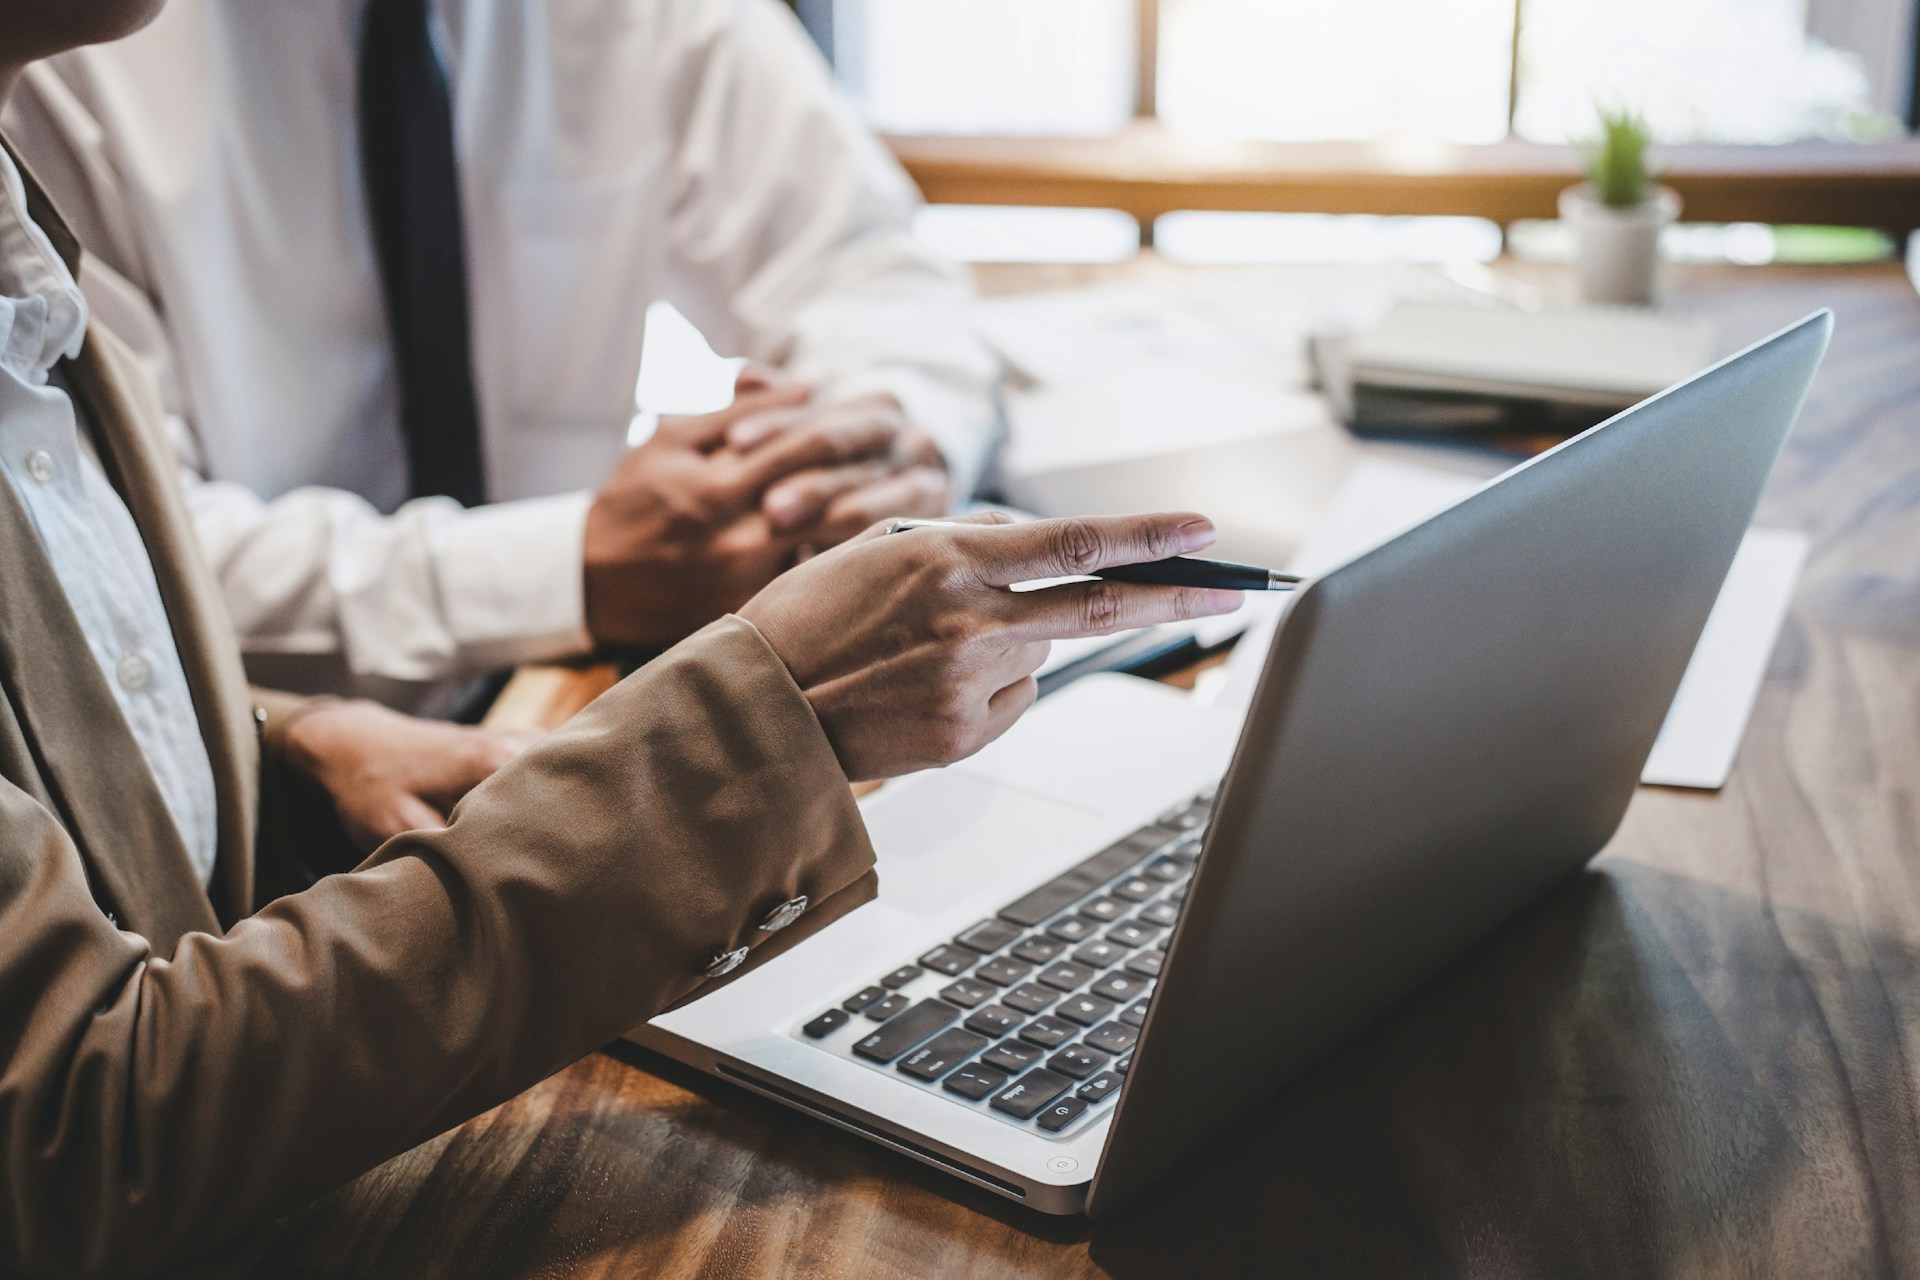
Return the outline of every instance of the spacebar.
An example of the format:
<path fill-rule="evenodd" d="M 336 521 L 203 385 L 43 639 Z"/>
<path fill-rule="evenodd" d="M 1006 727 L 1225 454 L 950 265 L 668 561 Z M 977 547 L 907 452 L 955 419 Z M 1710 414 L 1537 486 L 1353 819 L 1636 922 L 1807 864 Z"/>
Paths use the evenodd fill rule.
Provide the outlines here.
<path fill-rule="evenodd" d="M 1039 887 L 1002 909 L 998 914 L 1007 921 L 1024 926 L 1036 925 L 1061 909 L 1134 866 L 1152 852 L 1178 836 L 1178 831 L 1153 825 L 1139 831 L 1084 861 L 1055 879 Z"/>

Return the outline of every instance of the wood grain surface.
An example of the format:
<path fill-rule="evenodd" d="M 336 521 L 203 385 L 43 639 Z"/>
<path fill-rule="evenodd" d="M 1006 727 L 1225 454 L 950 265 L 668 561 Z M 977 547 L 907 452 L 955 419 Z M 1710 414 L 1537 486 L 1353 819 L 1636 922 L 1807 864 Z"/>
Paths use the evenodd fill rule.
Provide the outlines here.
<path fill-rule="evenodd" d="M 1834 346 L 1762 510 L 1763 523 L 1809 531 L 1814 548 L 1730 785 L 1717 795 L 1645 788 L 1601 859 L 1277 1094 L 1120 1222 L 1046 1219 L 729 1086 L 637 1052 L 593 1055 L 497 1110 L 392 1161 L 289 1220 L 261 1274 L 307 1276 L 1017 1276 L 1352 1275 L 1853 1277 L 1920 1273 L 1920 301 L 1897 268 L 1695 270 L 1675 277 L 1676 301 L 1716 316 L 1730 346 L 1827 304 L 1839 315 Z"/>

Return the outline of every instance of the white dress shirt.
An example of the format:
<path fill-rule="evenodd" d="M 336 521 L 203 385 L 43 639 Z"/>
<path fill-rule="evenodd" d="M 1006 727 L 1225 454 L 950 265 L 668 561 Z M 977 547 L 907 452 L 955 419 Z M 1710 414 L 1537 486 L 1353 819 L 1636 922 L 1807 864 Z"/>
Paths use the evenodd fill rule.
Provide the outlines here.
<path fill-rule="evenodd" d="M 995 363 L 975 331 L 966 284 L 910 233 L 917 196 L 896 164 L 841 100 L 802 29 L 776 0 L 436 0 L 455 104 L 483 447 L 494 506 L 466 512 L 445 501 L 402 502 L 408 487 L 379 281 L 365 216 L 355 120 L 355 37 L 364 0 L 174 0 L 152 27 L 132 38 L 31 68 L 7 116 L 10 130 L 103 269 L 82 273 L 96 312 L 152 362 L 179 419 L 196 520 L 230 601 L 255 677 L 299 688 L 351 688 L 417 706 L 421 682 L 582 649 L 581 546 L 587 497 L 624 450 L 649 302 L 663 297 L 689 316 L 722 352 L 787 366 L 829 399 L 888 390 L 943 448 L 962 498 L 976 481 L 998 428 Z"/>
<path fill-rule="evenodd" d="M 26 212 L 24 188 L 12 160 L 0 151 L 0 364 L 0 469 L 22 502 L 79 622 L 89 648 L 131 729 L 203 884 L 210 882 L 216 854 L 216 786 L 187 683 L 151 563 L 133 518 L 109 483 L 78 427 L 74 402 L 49 376 L 60 359 L 77 355 L 84 341 L 88 309 L 69 271 Z"/>

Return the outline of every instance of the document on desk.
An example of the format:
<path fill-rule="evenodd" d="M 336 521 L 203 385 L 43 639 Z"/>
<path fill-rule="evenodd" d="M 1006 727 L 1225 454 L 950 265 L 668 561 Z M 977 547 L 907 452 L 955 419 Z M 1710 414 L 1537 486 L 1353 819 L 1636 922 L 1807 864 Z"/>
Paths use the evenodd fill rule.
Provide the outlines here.
<path fill-rule="evenodd" d="M 1808 540 L 1800 532 L 1754 529 L 1744 539 L 1642 774 L 1642 783 L 1713 790 L 1726 784 L 1806 555 Z M 1357 467 L 1314 533 L 1287 568 L 1307 576 L 1320 575 L 1459 499 L 1481 482 L 1471 476 L 1370 457 Z M 1288 600 L 1283 598 L 1253 602 L 1258 613 L 1212 692 L 1212 705 L 1237 724 L 1249 705 L 1269 643 Z"/>

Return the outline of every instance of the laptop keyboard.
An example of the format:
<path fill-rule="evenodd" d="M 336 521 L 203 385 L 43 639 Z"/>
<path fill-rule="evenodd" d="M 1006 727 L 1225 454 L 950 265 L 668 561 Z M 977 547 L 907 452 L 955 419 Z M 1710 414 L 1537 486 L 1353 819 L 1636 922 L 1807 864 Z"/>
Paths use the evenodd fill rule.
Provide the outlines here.
<path fill-rule="evenodd" d="M 1067 1136 L 1096 1117 L 1124 1079 L 1196 861 L 1215 795 L 1211 788 L 919 957 L 888 972 L 797 1028 L 795 1036 L 1014 1125 L 1048 1135 Z"/>

